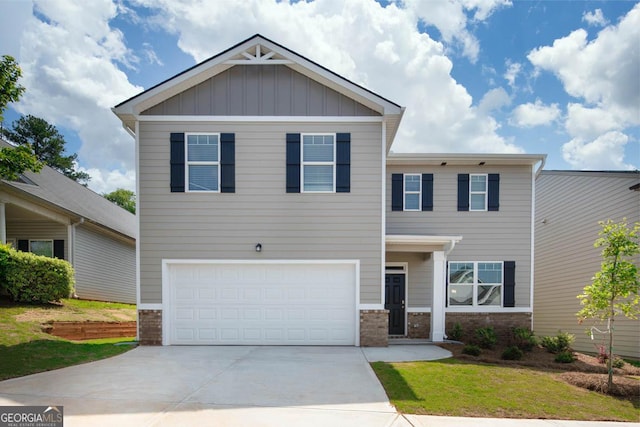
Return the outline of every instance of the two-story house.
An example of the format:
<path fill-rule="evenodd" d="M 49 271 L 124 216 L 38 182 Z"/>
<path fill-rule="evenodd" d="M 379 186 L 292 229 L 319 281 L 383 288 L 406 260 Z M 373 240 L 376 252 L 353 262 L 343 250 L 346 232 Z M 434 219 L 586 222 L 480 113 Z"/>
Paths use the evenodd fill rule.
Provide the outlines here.
<path fill-rule="evenodd" d="M 481 314 L 483 321 L 499 324 L 501 315 L 530 327 L 531 310 L 532 216 L 534 166 L 543 156 L 387 156 L 405 109 L 258 34 L 116 106 L 113 110 L 136 141 L 138 212 L 138 288 L 139 340 L 148 344 L 387 345 L 389 334 L 444 340 L 445 318 L 468 319 Z"/>

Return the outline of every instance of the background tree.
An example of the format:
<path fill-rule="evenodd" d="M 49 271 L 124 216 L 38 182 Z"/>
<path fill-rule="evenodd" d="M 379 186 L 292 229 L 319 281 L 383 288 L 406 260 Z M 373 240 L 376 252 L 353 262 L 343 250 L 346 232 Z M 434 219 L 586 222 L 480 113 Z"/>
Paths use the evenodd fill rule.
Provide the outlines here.
<path fill-rule="evenodd" d="M 614 322 L 616 314 L 622 314 L 629 318 L 635 319 L 640 312 L 640 283 L 638 275 L 638 269 L 633 260 L 634 256 L 640 253 L 638 238 L 640 231 L 640 223 L 635 223 L 633 229 L 629 228 L 625 218 L 619 224 L 610 220 L 598 222 L 602 228 L 597 239 L 594 244 L 595 247 L 603 247 L 602 256 L 601 270 L 595 273 L 591 285 L 584 287 L 584 293 L 578 296 L 583 307 L 577 314 L 581 322 L 589 318 L 594 318 L 608 321 L 609 336 L 608 351 L 608 388 L 610 392 L 613 382 L 613 360 Z"/>
<path fill-rule="evenodd" d="M 16 180 L 25 170 L 31 170 L 38 173 L 41 169 L 42 165 L 28 147 L 5 147 L 0 150 L 0 179 Z M 0 125 L 3 120 L 3 113 L 7 106 L 11 102 L 17 102 L 26 89 L 17 83 L 22 74 L 20 68 L 12 56 L 4 55 L 0 61 Z"/>
<path fill-rule="evenodd" d="M 6 137 L 16 144 L 30 147 L 36 158 L 70 178 L 84 185 L 90 180 L 90 174 L 75 170 L 75 162 L 78 154 L 64 155 L 66 141 L 56 128 L 45 120 L 31 115 L 27 115 L 20 118 L 12 123 L 12 129 L 3 129 L 2 132 Z"/>
<path fill-rule="evenodd" d="M 3 55 L 0 61 L 0 122 L 3 122 L 3 113 L 9 103 L 13 102 L 17 102 L 24 92 L 25 88 L 17 83 L 22 74 L 21 69 L 13 57 L 8 55 Z"/>
<path fill-rule="evenodd" d="M 136 197 L 134 192 L 126 189 L 119 188 L 109 193 L 103 195 L 106 199 L 125 209 L 134 214 L 136 213 Z"/>

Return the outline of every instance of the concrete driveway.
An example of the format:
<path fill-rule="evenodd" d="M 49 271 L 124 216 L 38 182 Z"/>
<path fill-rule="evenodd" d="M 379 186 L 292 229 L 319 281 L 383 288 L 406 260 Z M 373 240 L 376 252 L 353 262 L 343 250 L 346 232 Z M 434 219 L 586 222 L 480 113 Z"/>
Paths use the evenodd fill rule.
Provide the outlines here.
<path fill-rule="evenodd" d="M 354 347 L 141 347 L 110 359 L 0 382 L 0 405 L 63 405 L 65 426 L 99 426 L 228 425 L 283 426 L 289 425 L 346 426 L 362 425 L 377 426 L 405 425 L 405 420 L 397 415 L 369 365 L 362 349 Z"/>

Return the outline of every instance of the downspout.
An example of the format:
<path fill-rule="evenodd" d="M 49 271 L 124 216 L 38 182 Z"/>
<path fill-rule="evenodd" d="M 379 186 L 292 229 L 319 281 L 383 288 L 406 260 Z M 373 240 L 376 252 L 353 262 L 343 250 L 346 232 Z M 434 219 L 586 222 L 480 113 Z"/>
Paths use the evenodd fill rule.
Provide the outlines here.
<path fill-rule="evenodd" d="M 530 265 L 530 300 L 531 320 L 530 329 L 534 331 L 534 295 L 535 287 L 534 289 L 535 273 L 535 218 L 536 200 L 535 196 L 536 188 L 536 181 L 545 166 L 546 160 L 546 155 L 544 155 L 541 160 L 539 167 L 532 173 L 531 194 L 531 224 Z"/>
<path fill-rule="evenodd" d="M 72 223 L 68 226 L 68 255 L 70 264 L 75 268 L 75 248 L 76 228 L 78 225 L 83 224 L 85 220 L 84 217 L 80 217 L 79 221 Z M 76 294 L 74 290 L 73 298 L 78 298 Z"/>

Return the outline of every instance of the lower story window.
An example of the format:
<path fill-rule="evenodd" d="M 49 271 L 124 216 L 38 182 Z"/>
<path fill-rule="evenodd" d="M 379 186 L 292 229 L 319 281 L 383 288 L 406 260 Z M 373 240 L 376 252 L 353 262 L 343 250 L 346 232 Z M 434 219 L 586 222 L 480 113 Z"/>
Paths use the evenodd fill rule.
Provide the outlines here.
<path fill-rule="evenodd" d="M 29 240 L 29 251 L 35 254 L 49 257 L 53 257 L 53 240 Z"/>
<path fill-rule="evenodd" d="M 502 298 L 503 276 L 503 262 L 450 262 L 448 274 L 449 281 L 448 294 L 449 306 L 501 306 Z"/>

